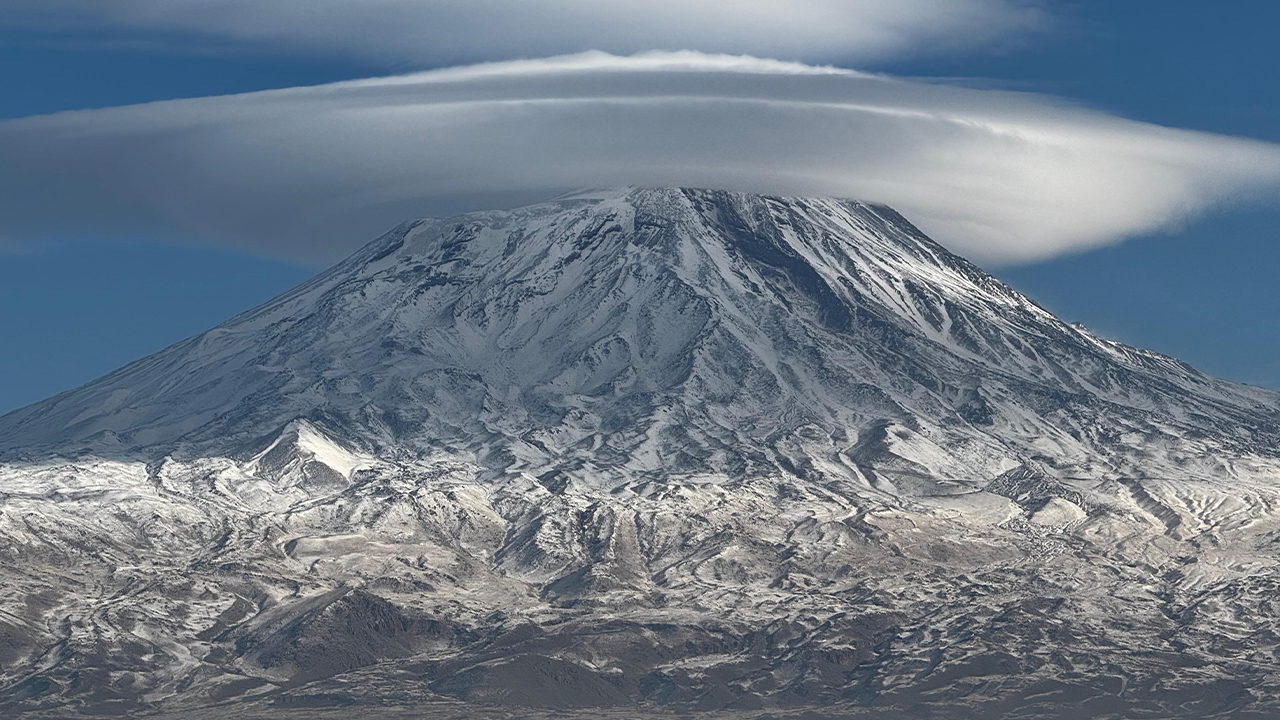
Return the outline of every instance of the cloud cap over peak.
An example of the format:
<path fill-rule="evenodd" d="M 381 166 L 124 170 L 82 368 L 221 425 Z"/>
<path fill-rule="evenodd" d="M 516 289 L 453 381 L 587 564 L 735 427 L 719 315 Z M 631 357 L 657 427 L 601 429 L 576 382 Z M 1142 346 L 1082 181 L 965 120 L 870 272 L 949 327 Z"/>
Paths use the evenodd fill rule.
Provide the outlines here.
<path fill-rule="evenodd" d="M 795 63 L 683 52 L 620 57 L 598 53 L 434 71 L 391 78 L 29 118 L 0 123 L 0 236 L 13 239 L 107 231 L 123 234 L 229 243 L 316 264 L 333 261 L 383 229 L 407 217 L 543 197 L 579 186 L 683 185 L 786 194 L 850 197 L 891 204 L 951 248 L 987 263 L 1027 262 L 1148 233 L 1252 193 L 1275 193 L 1280 184 L 1280 148 L 1274 145 L 1137 123 L 1036 95 L 922 83 Z"/>
<path fill-rule="evenodd" d="M 593 49 L 625 54 L 654 49 L 741 53 L 809 60 L 866 61 L 921 51 L 934 52 L 988 47 L 993 43 L 1022 36 L 1050 22 L 1041 0 L 519 0 L 130 0 L 8 0 L 0 25 L 70 32 L 174 33 L 220 41 L 234 41 L 422 66 L 571 53 Z"/>

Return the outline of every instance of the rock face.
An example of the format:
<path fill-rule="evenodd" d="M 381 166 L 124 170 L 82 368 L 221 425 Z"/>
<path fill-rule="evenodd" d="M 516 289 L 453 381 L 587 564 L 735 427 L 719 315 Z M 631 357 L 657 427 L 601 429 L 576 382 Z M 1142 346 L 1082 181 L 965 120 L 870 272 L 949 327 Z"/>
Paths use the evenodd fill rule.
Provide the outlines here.
<path fill-rule="evenodd" d="M 889 208 L 848 201 L 763 197 L 676 188 L 589 192 L 529 208 L 407 223 L 319 277 L 265 305 L 84 387 L 0 418 L 0 714 L 57 717 L 157 713 L 183 717 L 321 717 L 327 706 L 367 715 L 629 717 L 699 711 L 736 717 L 828 714 L 834 717 L 1272 717 L 1280 707 L 1280 550 L 1280 394 L 1211 379 L 1173 359 L 1127 347 L 1063 322 L 926 237 Z"/>

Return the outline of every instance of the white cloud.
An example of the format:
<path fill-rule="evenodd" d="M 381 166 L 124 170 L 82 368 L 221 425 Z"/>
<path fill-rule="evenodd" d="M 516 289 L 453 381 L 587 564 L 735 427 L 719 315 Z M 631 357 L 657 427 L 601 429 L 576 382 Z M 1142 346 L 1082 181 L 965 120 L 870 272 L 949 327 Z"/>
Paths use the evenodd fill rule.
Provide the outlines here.
<path fill-rule="evenodd" d="M 908 52 L 985 48 L 1044 26 L 1047 21 L 1041 0 L 6 0 L 0 25 L 96 33 L 119 30 L 184 34 L 330 53 L 336 52 L 418 66 L 542 56 L 593 50 L 629 53 L 657 49 L 741 53 L 809 60 L 865 61 Z"/>
<path fill-rule="evenodd" d="M 578 186 L 689 185 L 781 193 L 838 195 L 890 203 L 952 249 L 989 263 L 1023 262 L 1109 243 L 1163 228 L 1201 212 L 1280 187 L 1280 149 L 1275 145 L 1137 123 L 1034 95 L 912 82 L 808 65 L 685 53 L 618 57 L 595 54 L 459 68 L 384 79 L 22 119 L 0 123 L 0 236 L 15 238 L 105 232 L 233 243 L 318 264 L 333 260 L 391 224 L 413 216 L 531 199 Z"/>

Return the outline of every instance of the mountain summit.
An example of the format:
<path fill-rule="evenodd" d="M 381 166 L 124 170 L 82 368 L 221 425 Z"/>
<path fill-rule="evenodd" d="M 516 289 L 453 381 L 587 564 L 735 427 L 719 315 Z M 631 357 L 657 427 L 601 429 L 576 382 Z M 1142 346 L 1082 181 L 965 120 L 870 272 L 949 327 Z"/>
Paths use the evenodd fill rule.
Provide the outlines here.
<path fill-rule="evenodd" d="M 767 711 L 822 707 L 833 712 L 983 717 L 1020 708 L 1027 717 L 1106 717 L 1115 712 L 1183 716 L 1280 705 L 1276 614 L 1268 595 L 1280 582 L 1274 542 L 1280 533 L 1280 394 L 1212 379 L 1169 357 L 1127 347 L 1066 323 L 931 240 L 890 208 L 856 201 L 771 197 L 687 189 L 588 191 L 526 208 L 406 223 L 314 280 L 256 309 L 83 387 L 0 418 L 0 534 L 8 600 L 1 601 L 0 707 L 23 713 L 176 712 L 222 718 L 292 705 L 429 703 L 440 713 L 499 713 L 498 706 Z"/>
<path fill-rule="evenodd" d="M 1177 472 L 1215 478 L 1246 471 L 1220 459 L 1270 455 L 1280 439 L 1280 395 L 1211 379 L 1176 361 L 1101 339 L 1080 326 L 1065 324 L 973 265 L 943 249 L 889 208 L 850 201 L 767 197 L 696 190 L 632 189 L 579 195 L 524 209 L 408 223 L 307 284 L 255 310 L 84 387 L 7 416 L 0 423 L 0 448 L 231 454 L 298 419 L 310 419 L 370 452 L 417 456 L 443 446 L 459 453 L 501 456 L 522 467 L 592 459 L 597 486 L 640 472 L 778 473 L 772 446 L 791 438 L 823 456 L 874 455 L 936 444 L 938 468 L 906 456 L 923 474 L 972 486 L 1014 466 L 1045 462 L 1077 474 Z"/>

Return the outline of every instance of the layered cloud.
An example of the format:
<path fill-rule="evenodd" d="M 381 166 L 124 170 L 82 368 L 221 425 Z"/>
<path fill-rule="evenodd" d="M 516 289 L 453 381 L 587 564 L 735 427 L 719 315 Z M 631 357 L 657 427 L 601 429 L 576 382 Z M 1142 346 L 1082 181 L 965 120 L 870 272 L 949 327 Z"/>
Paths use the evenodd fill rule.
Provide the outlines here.
<path fill-rule="evenodd" d="M 628 53 L 651 50 L 685 50 L 742 53 L 794 59 L 864 61 L 908 52 L 965 49 L 1023 36 L 1048 22 L 1040 0 L 105 0 L 7 0 L 0 26 L 92 33 L 130 31 L 236 41 L 328 53 L 340 53 L 419 66 L 548 55 L 594 50 Z"/>
<path fill-rule="evenodd" d="M 31 118 L 0 123 L 0 237 L 19 239 L 92 232 L 226 242 L 319 265 L 334 259 L 396 222 L 411 217 L 544 197 L 580 186 L 689 185 L 776 193 L 857 197 L 892 204 L 945 244 L 986 263 L 1026 262 L 1162 229 L 1201 212 L 1280 189 L 1280 146 L 1137 123 L 1034 95 L 906 81 L 826 67 L 685 52 L 619 57 L 598 53 L 442 70 L 384 79 Z"/>

